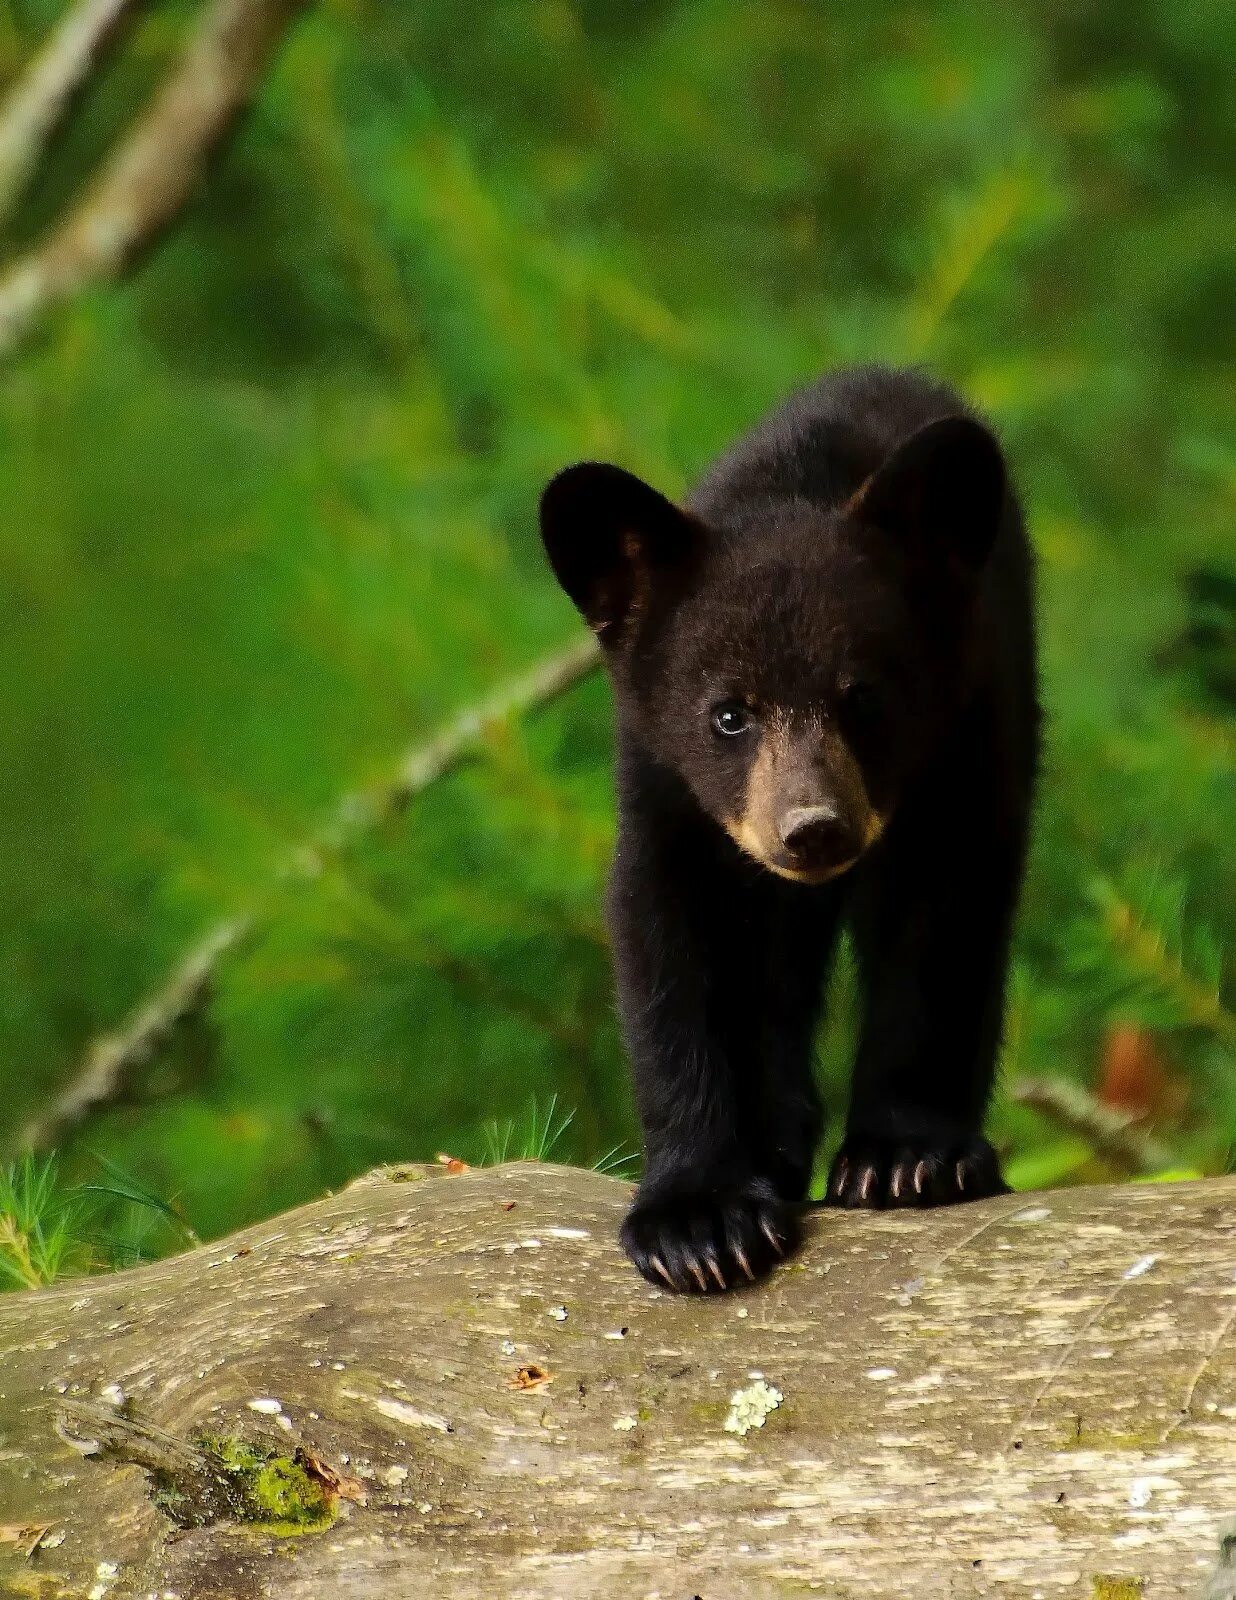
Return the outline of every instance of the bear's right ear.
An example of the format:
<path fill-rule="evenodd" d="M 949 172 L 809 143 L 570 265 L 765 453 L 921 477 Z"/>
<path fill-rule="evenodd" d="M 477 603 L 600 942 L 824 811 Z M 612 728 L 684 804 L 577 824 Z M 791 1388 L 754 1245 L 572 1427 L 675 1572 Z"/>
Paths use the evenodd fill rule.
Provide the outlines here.
<path fill-rule="evenodd" d="M 950 551 L 971 574 L 980 570 L 996 537 L 1006 498 L 1006 474 L 1000 446 L 989 429 L 966 415 L 949 415 L 928 423 L 900 443 L 849 503 L 851 512 L 927 549 Z"/>
<path fill-rule="evenodd" d="M 614 465 L 586 462 L 565 469 L 548 484 L 540 501 L 540 527 L 544 546 L 559 583 L 604 644 L 613 642 L 643 605 L 656 581 L 687 567 L 703 536 L 700 524 L 636 476 Z"/>

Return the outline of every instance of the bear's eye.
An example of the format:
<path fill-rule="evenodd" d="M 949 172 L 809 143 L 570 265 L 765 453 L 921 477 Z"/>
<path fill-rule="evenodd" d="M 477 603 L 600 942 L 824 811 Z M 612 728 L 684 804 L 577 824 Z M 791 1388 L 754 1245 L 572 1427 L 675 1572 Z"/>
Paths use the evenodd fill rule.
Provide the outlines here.
<path fill-rule="evenodd" d="M 753 719 L 750 709 L 740 701 L 727 699 L 712 708 L 710 721 L 714 732 L 723 737 L 733 737 L 743 734 L 751 727 Z"/>

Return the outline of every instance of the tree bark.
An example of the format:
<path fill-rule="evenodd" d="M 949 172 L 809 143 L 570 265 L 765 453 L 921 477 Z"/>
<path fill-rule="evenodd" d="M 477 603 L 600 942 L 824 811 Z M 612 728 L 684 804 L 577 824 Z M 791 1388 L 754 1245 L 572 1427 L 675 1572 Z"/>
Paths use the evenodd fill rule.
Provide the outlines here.
<path fill-rule="evenodd" d="M 522 1164 L 443 1177 L 423 1167 L 379 1171 L 332 1197 L 156 1266 L 6 1299 L 0 1306 L 0 1593 L 229 1600 L 444 1596 L 785 1597 L 1073 1596 L 1099 1600 L 1236 1594 L 1219 1538 L 1236 1499 L 1236 1180 L 1081 1189 L 912 1214 L 812 1213 L 805 1250 L 760 1287 L 705 1299 L 680 1299 L 642 1284 L 614 1244 L 629 1186 L 587 1171 Z M 737 1411 L 763 1423 L 735 1433 Z"/>
<path fill-rule="evenodd" d="M 0 222 L 7 221 L 37 169 L 49 143 L 78 98 L 106 58 L 140 4 L 140 0 L 78 0 L 62 16 L 47 41 L 0 106 Z"/>

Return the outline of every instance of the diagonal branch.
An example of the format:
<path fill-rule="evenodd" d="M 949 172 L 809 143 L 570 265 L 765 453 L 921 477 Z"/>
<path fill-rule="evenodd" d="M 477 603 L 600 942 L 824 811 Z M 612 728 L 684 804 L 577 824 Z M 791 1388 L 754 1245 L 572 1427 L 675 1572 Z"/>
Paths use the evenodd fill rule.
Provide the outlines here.
<path fill-rule="evenodd" d="M 141 1003 L 117 1031 L 97 1037 L 87 1048 L 78 1070 L 63 1089 L 20 1133 L 18 1147 L 36 1149 L 50 1147 L 67 1131 L 80 1124 L 92 1110 L 121 1096 L 134 1071 L 157 1055 L 180 1023 L 197 1013 L 208 998 L 214 973 L 225 955 L 237 947 L 254 926 L 253 915 L 243 914 L 218 922 L 180 958 L 156 990 Z"/>
<path fill-rule="evenodd" d="M 0 276 L 0 355 L 7 354 L 43 315 L 97 282 L 119 279 L 180 212 L 200 184 L 208 162 L 249 104 L 285 31 L 307 0 L 215 0 L 147 109 L 67 216 L 37 245 Z"/>
<path fill-rule="evenodd" d="M 80 0 L 68 10 L 0 108 L 0 222 L 7 220 L 25 191 L 51 139 L 143 0 Z"/>
<path fill-rule="evenodd" d="M 591 635 L 550 656 L 457 715 L 434 738 L 407 751 L 387 783 L 348 794 L 338 801 L 324 825 L 290 854 L 275 873 L 275 882 L 311 879 L 370 832 L 399 815 L 414 798 L 479 751 L 489 728 L 513 717 L 528 714 L 556 700 L 593 671 L 601 658 Z M 268 905 L 259 899 L 251 907 L 216 923 L 182 955 L 164 979 L 117 1031 L 97 1038 L 85 1051 L 80 1067 L 59 1094 L 20 1132 L 18 1148 L 38 1149 L 52 1147 L 96 1109 L 122 1097 L 135 1071 L 155 1056 L 178 1026 L 199 1012 L 208 1000 L 218 968 L 264 920 Z"/>
<path fill-rule="evenodd" d="M 1101 1102 L 1082 1085 L 1064 1078 L 1023 1078 L 1011 1086 L 1010 1095 L 1013 1100 L 1029 1107 L 1071 1132 L 1080 1135 L 1090 1143 L 1098 1154 L 1118 1168 L 1133 1174 L 1163 1172 L 1178 1164 L 1173 1152 L 1152 1133 L 1136 1125 L 1135 1119 Z"/>

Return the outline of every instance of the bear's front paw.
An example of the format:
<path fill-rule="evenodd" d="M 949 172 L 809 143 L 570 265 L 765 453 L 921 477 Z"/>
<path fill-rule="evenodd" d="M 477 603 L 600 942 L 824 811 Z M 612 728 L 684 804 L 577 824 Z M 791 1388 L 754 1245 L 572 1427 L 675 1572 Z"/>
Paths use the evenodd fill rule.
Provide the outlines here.
<path fill-rule="evenodd" d="M 646 1195 L 640 1192 L 622 1225 L 619 1238 L 625 1251 L 648 1282 L 682 1292 L 718 1292 L 762 1277 L 798 1243 L 798 1220 L 767 1181 L 755 1178 L 735 1183 L 695 1187 L 659 1185 Z"/>
<path fill-rule="evenodd" d="M 920 1207 L 956 1203 L 1008 1192 L 993 1148 L 982 1136 L 966 1134 L 953 1138 L 936 1136 L 925 1138 L 848 1135 L 833 1162 L 825 1199 L 831 1205 L 851 1208 Z"/>

